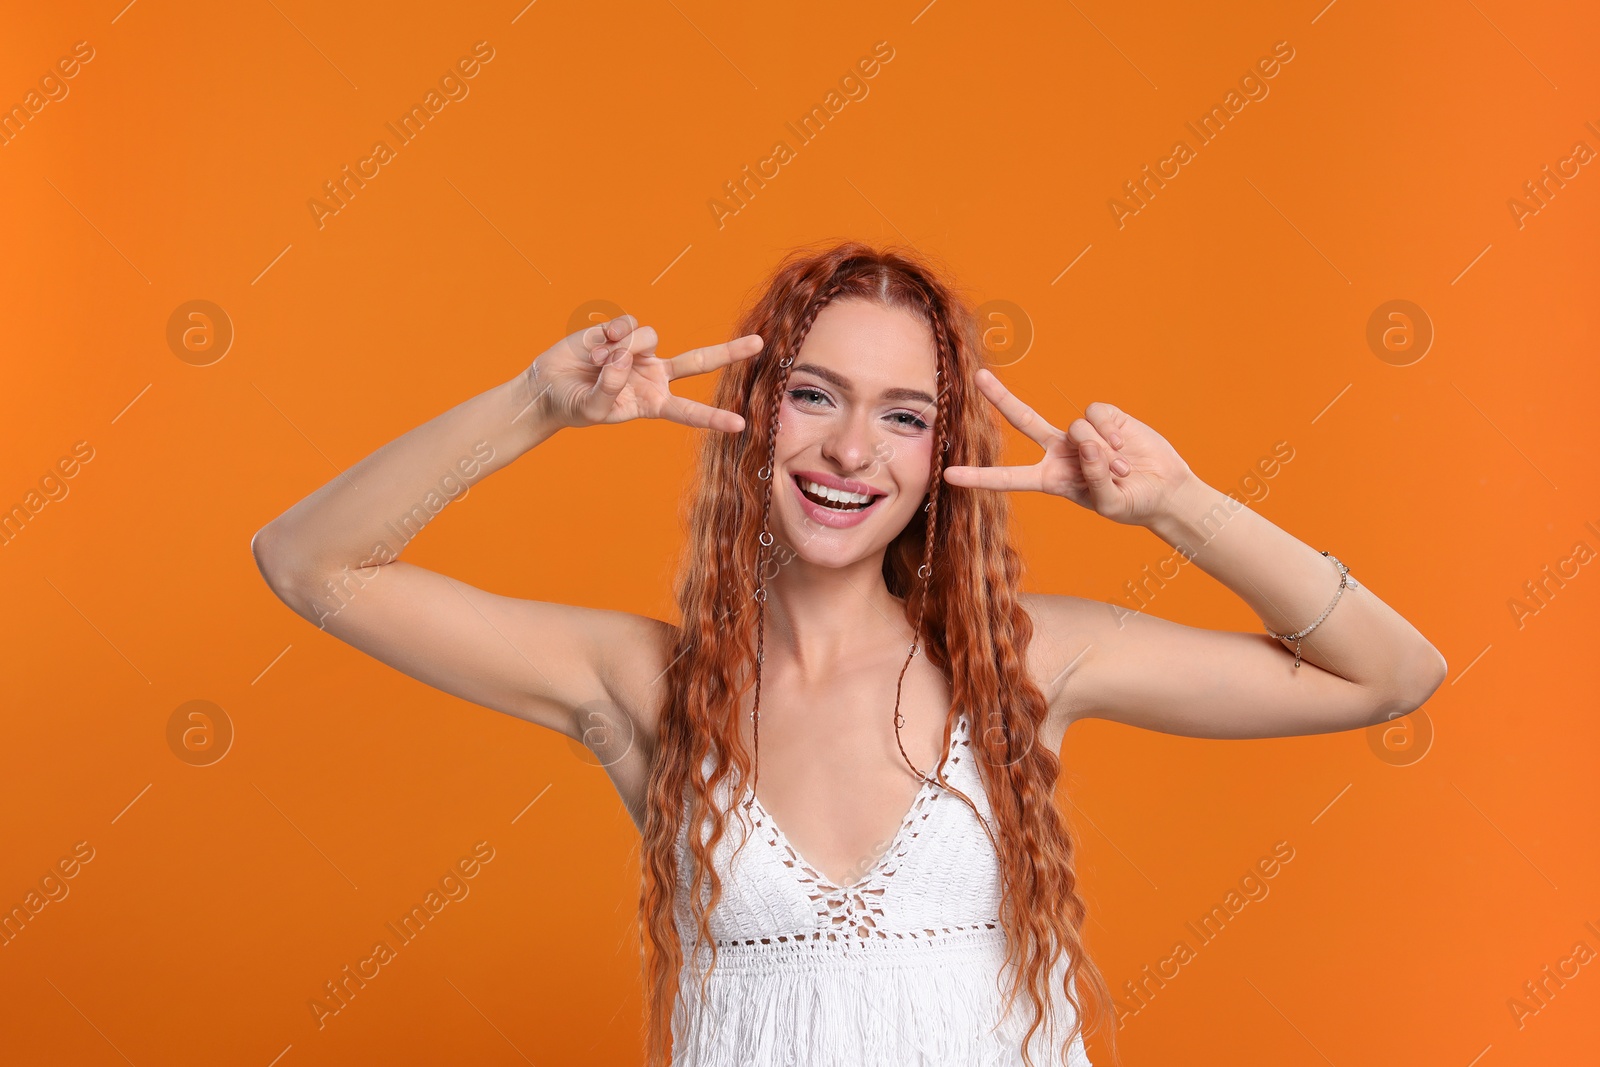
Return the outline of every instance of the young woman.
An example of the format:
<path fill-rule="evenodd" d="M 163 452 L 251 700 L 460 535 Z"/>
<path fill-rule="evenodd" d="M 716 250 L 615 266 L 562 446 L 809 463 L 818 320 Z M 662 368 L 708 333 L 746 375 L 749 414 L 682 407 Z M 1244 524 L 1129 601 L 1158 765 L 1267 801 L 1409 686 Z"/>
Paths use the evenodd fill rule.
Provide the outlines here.
<path fill-rule="evenodd" d="M 1309 547 L 1196 477 L 1163 437 L 1128 413 L 1099 401 L 1060 431 L 983 369 L 972 311 L 923 259 L 854 243 L 791 254 L 764 284 L 729 342 L 661 358 L 655 332 L 627 315 L 560 340 L 518 375 L 389 443 L 285 512 L 257 533 L 252 550 L 269 585 L 291 608 L 341 639 L 428 684 L 581 740 L 596 751 L 641 832 L 649 1064 L 674 1066 L 1089 1063 L 1082 1040 L 1110 1015 L 1111 992 L 1084 950 L 1073 844 L 1054 800 L 1063 735 L 1075 718 L 1094 716 L 1190 737 L 1249 738 L 1352 730 L 1418 708 L 1446 676 L 1434 646 L 1327 554 Z M 560 431 L 653 417 L 705 429 L 673 624 L 632 614 L 495 596 L 398 559 L 405 544 L 453 496 Z M 1235 592 L 1261 617 L 1264 634 L 1197 629 L 1075 596 L 1021 593 L 1006 490 L 1054 493 L 1117 523 L 1145 526 Z M 1001 428 L 994 408 L 1044 452 L 1029 466 L 1000 466 Z M 720 370 L 711 406 L 673 395 L 673 380 Z"/>

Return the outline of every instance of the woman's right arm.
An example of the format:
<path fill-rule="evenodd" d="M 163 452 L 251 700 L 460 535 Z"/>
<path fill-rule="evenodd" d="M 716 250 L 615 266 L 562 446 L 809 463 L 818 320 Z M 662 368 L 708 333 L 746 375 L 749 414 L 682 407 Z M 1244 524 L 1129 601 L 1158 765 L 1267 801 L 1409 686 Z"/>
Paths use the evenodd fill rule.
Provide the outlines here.
<path fill-rule="evenodd" d="M 636 718 L 654 711 L 649 687 L 668 662 L 673 634 L 670 624 L 629 613 L 563 605 L 495 595 L 400 559 L 405 547 L 453 499 L 564 428 L 657 417 L 734 433 L 744 426 L 740 416 L 670 394 L 670 380 L 722 366 L 760 350 L 759 339 L 743 338 L 666 360 L 654 357 L 655 333 L 626 316 L 559 341 L 522 374 L 465 402 L 385 445 L 268 523 L 252 541 L 252 552 L 268 585 L 293 610 L 326 631 L 408 675 L 454 695 L 579 738 L 578 707 L 598 702 L 621 709 L 652 734 L 653 726 Z"/>

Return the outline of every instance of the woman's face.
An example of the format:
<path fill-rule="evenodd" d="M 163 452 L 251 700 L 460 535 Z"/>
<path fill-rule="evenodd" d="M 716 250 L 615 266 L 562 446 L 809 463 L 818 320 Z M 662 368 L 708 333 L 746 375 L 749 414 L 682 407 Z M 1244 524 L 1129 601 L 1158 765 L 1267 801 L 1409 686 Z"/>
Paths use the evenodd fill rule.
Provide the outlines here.
<path fill-rule="evenodd" d="M 854 298 L 828 304 L 818 315 L 791 369 L 781 402 L 776 445 L 771 528 L 775 539 L 808 563 L 840 568 L 882 552 L 916 515 L 930 486 L 936 387 L 935 341 L 930 327 L 909 312 Z M 819 489 L 845 495 L 828 503 L 817 495 Z"/>

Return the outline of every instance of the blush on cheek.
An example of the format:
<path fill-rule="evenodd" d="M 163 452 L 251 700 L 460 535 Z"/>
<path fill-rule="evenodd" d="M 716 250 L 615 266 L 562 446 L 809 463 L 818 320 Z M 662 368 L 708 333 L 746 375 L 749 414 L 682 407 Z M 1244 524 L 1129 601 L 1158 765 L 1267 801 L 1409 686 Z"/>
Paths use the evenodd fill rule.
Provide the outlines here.
<path fill-rule="evenodd" d="M 804 413 L 798 410 L 793 400 L 785 395 L 779 406 L 777 422 L 777 430 L 776 439 L 781 442 L 794 437 L 797 428 L 803 429 L 806 421 L 803 417 Z"/>
<path fill-rule="evenodd" d="M 914 484 L 919 481 L 925 484 L 931 475 L 931 463 L 932 445 L 928 439 L 885 438 L 876 442 L 873 448 L 874 460 L 867 471 L 869 478 L 891 469 L 897 476 L 896 480 L 902 484 Z"/>
<path fill-rule="evenodd" d="M 899 442 L 891 442 L 885 456 L 880 459 L 881 469 L 889 470 L 895 483 L 908 493 L 915 491 L 919 496 L 929 490 L 934 475 L 931 443 L 925 439 Z"/>

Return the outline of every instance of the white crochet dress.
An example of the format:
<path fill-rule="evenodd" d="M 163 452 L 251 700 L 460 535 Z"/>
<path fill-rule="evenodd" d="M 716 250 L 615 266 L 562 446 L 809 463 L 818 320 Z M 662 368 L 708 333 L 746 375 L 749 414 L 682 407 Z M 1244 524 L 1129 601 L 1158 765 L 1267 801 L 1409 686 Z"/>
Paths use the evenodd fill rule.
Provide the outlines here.
<path fill-rule="evenodd" d="M 704 944 L 691 956 L 696 934 L 689 912 L 688 818 L 678 838 L 679 884 L 677 923 L 685 957 L 672 1019 L 673 1067 L 1022 1067 L 1021 1042 L 1031 1016 L 1031 1002 L 1024 991 L 1002 1021 L 1005 933 L 999 922 L 1000 872 L 994 849 L 969 807 L 935 783 L 921 788 L 892 843 L 869 873 L 849 888 L 834 886 L 789 844 L 780 828 L 752 796 L 731 817 L 713 858 L 723 879 L 721 900 L 708 918 L 719 949 L 706 996 L 701 1000 L 699 978 L 711 956 Z M 969 723 L 964 713 L 952 730 L 945 778 L 972 798 L 993 830 L 992 810 L 970 750 Z M 1075 1016 L 1059 985 L 1067 963 L 1062 952 L 1052 978 L 1054 1013 L 1036 1032 L 1029 1050 L 1036 1067 L 1060 1064 L 1059 1046 Z M 1079 1036 L 1070 1047 L 1067 1067 L 1092 1067 Z M 725 806 L 730 789 L 725 783 L 719 802 Z"/>

